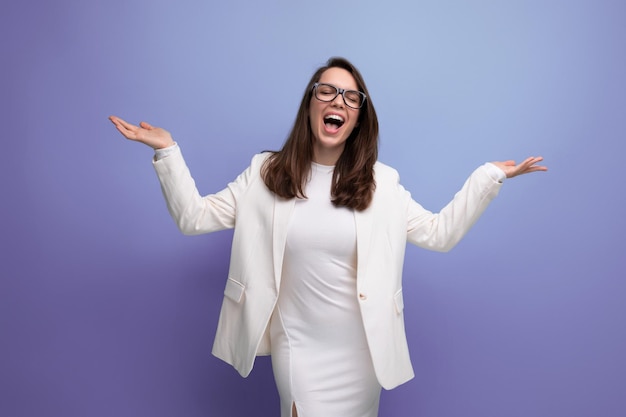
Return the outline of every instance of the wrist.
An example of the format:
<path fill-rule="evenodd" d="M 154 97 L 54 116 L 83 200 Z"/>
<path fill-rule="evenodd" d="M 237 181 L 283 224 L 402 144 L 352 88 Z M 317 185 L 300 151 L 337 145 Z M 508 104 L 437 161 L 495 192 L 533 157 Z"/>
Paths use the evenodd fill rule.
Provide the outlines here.
<path fill-rule="evenodd" d="M 506 172 L 496 163 L 492 162 L 488 162 L 484 165 L 489 175 L 494 181 L 502 183 L 507 177 Z"/>
<path fill-rule="evenodd" d="M 157 149 L 155 148 L 154 160 L 157 161 L 167 157 L 168 156 L 175 152 L 178 148 L 177 143 L 172 141 L 172 145 L 164 148 L 159 148 Z"/>
<path fill-rule="evenodd" d="M 174 140 L 172 139 L 168 140 L 163 143 L 153 146 L 153 148 L 155 151 L 157 150 L 169 148 L 175 145 L 176 144 Z"/>

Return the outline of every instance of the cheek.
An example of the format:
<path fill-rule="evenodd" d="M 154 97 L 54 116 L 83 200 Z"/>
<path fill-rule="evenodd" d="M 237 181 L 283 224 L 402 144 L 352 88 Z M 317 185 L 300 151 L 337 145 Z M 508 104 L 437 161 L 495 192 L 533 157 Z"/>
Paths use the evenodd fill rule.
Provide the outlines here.
<path fill-rule="evenodd" d="M 311 107 L 308 113 L 308 119 L 310 124 L 313 125 L 314 121 L 316 120 L 318 112 L 317 114 L 316 110 L 312 107 Z"/>
<path fill-rule="evenodd" d="M 321 113 L 319 102 L 315 101 L 312 100 L 310 104 L 309 111 L 309 119 L 312 121 L 316 119 Z"/>
<path fill-rule="evenodd" d="M 358 126 L 359 126 L 359 122 L 360 112 L 357 112 L 351 119 L 352 127 L 354 128 Z"/>

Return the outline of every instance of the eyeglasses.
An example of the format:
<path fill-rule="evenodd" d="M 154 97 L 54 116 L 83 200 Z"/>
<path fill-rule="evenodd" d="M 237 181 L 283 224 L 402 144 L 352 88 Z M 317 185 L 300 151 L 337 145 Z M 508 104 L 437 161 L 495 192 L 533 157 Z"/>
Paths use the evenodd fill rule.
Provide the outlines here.
<path fill-rule="evenodd" d="M 341 93 L 344 103 L 349 107 L 355 109 L 360 109 L 366 101 L 367 96 L 363 93 L 359 91 L 342 89 L 330 84 L 322 83 L 314 83 L 313 88 L 314 94 L 317 99 L 324 102 L 331 102 Z"/>

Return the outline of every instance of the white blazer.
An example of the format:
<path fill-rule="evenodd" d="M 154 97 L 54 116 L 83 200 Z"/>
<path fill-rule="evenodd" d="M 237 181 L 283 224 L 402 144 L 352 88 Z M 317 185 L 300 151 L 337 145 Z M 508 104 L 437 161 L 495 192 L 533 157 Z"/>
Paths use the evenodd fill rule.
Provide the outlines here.
<path fill-rule="evenodd" d="M 267 189 L 260 175 L 260 170 L 269 153 L 254 156 L 249 167 L 223 190 L 215 194 L 200 196 L 179 149 L 154 163 L 170 213 L 184 234 L 201 234 L 234 227 L 230 264 L 213 351 L 214 355 L 230 364 L 245 378 L 250 372 L 256 355 L 270 355 L 269 322 L 278 299 L 287 230 L 295 199 L 284 200 Z M 357 293 L 365 332 L 379 383 L 386 389 L 391 389 L 414 377 L 405 334 L 403 313 L 402 272 L 406 242 L 434 251 L 448 251 L 462 238 L 497 194 L 502 184 L 491 177 L 484 166 L 475 170 L 451 202 L 437 214 L 426 210 L 412 199 L 409 193 L 399 183 L 399 175 L 395 170 L 381 163 L 375 163 L 376 188 L 372 203 L 365 211 L 354 211 L 357 240 Z"/>

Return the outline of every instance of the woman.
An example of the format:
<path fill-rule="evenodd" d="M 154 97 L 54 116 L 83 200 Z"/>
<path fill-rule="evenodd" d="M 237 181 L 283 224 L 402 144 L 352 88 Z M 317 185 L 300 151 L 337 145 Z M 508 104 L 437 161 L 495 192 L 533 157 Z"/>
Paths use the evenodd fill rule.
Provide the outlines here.
<path fill-rule="evenodd" d="M 431 250 L 448 251 L 463 237 L 499 191 L 504 178 L 547 169 L 534 156 L 517 165 L 512 161 L 487 163 L 475 170 L 451 202 L 436 215 L 424 209 L 400 186 L 397 171 L 377 161 L 378 125 L 376 113 L 361 75 L 353 65 L 343 58 L 332 58 L 310 78 L 292 130 L 281 151 L 256 155 L 246 171 L 219 193 L 200 197 L 178 147 L 168 132 L 143 122 L 137 127 L 111 115 L 111 120 L 124 136 L 156 149 L 154 165 L 170 212 L 184 234 L 199 234 L 234 227 L 230 269 L 212 353 L 234 366 L 245 377 L 251 371 L 255 356 L 270 354 L 281 401 L 281 416 L 376 417 L 381 387 L 391 389 L 413 377 L 404 328 L 401 276 L 406 241 Z"/>

